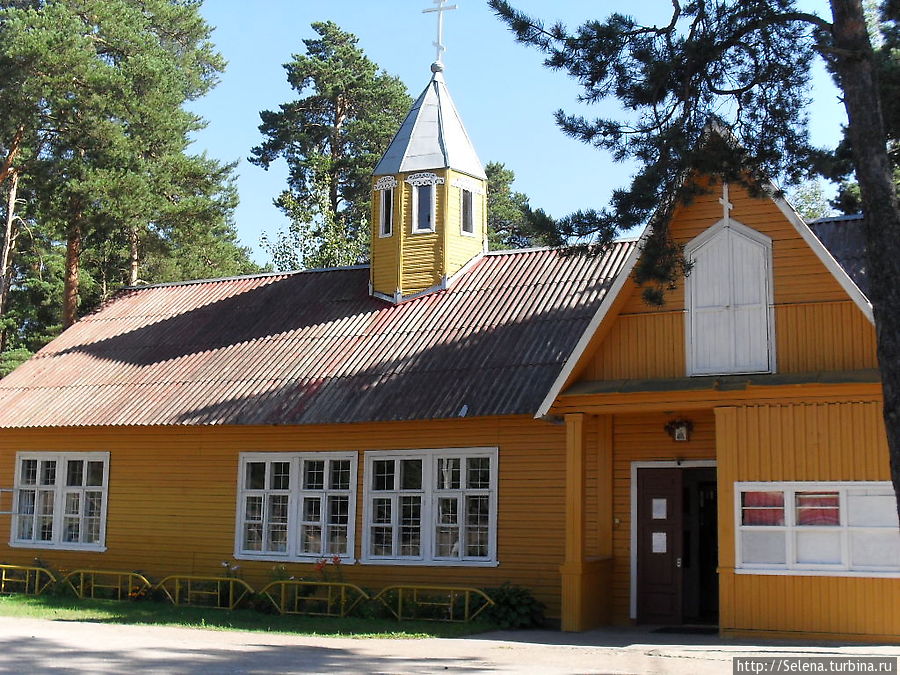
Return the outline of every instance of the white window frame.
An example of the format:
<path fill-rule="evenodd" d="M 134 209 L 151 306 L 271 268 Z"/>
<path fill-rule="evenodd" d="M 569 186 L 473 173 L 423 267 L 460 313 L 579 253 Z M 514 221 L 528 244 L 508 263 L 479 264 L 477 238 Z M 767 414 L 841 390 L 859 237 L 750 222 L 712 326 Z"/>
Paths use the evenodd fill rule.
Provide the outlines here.
<path fill-rule="evenodd" d="M 303 519 L 303 497 L 317 497 L 321 499 L 322 544 L 324 549 L 327 538 L 325 531 L 327 523 L 327 504 L 329 496 L 348 496 L 347 548 L 345 554 L 337 554 L 345 563 L 354 563 L 358 452 L 310 452 L 246 452 L 240 454 L 238 464 L 234 552 L 235 559 L 281 562 L 314 562 L 324 557 L 332 558 L 335 554 L 323 551 L 306 553 L 302 552 L 300 530 Z M 255 494 L 264 495 L 264 509 L 267 494 L 288 494 L 287 544 L 285 552 L 243 550 L 243 538 L 246 512 L 245 508 L 246 498 Z M 266 462 L 266 481 L 269 479 L 269 462 L 289 462 L 289 488 L 285 490 L 275 490 L 269 487 L 261 489 L 245 488 L 246 465 L 255 462 Z M 304 460 L 326 461 L 325 487 L 320 490 L 304 490 L 302 486 Z M 332 490 L 327 486 L 329 460 L 350 460 L 350 477 L 349 490 Z M 264 529 L 266 522 L 264 515 L 262 522 Z"/>
<path fill-rule="evenodd" d="M 411 231 L 412 234 L 434 233 L 436 230 L 436 188 L 435 184 L 413 184 L 411 187 L 412 193 L 411 204 L 412 208 Z M 429 187 L 431 195 L 430 202 L 431 226 L 422 228 L 419 224 L 419 213 L 418 209 L 419 191 L 421 187 Z"/>
<path fill-rule="evenodd" d="M 735 573 L 744 574 L 821 576 L 900 577 L 900 563 L 895 567 L 866 566 L 852 567 L 850 535 L 853 531 L 868 530 L 884 531 L 891 528 L 868 526 L 854 526 L 848 524 L 848 494 L 856 491 L 877 489 L 894 491 L 889 481 L 795 481 L 791 482 L 735 482 L 734 487 L 734 513 Z M 795 493 L 800 492 L 838 492 L 839 502 L 840 526 L 801 526 L 796 524 Z M 841 545 L 841 562 L 837 564 L 797 563 L 796 534 L 804 531 L 832 531 L 840 533 Z M 784 492 L 784 525 L 742 525 L 742 492 L 779 491 Z M 761 563 L 743 563 L 742 536 L 743 531 L 785 532 L 785 564 Z M 895 530 L 899 537 L 900 530 Z"/>
<path fill-rule="evenodd" d="M 693 275 L 687 274 L 685 284 L 685 345 L 686 367 L 688 376 L 697 376 L 757 373 L 776 373 L 776 339 L 775 328 L 773 250 L 771 238 L 735 220 L 729 218 L 722 219 L 689 242 L 685 248 L 685 258 L 692 262 L 696 252 L 725 230 L 729 229 L 746 238 L 765 247 L 767 254 L 767 261 L 765 273 L 767 314 L 768 369 L 749 371 L 735 369 L 726 371 L 714 370 L 697 370 L 693 362 L 692 352 L 693 346 L 693 302 L 694 286 Z"/>
<path fill-rule="evenodd" d="M 498 449 L 494 447 L 473 447 L 469 448 L 444 448 L 365 451 L 363 526 L 362 547 L 360 560 L 363 564 L 439 566 L 493 567 L 498 565 L 497 554 Z M 465 548 L 464 537 L 460 538 L 460 555 L 456 557 L 437 557 L 435 553 L 438 501 L 442 497 L 460 497 L 459 502 L 464 504 L 466 494 L 488 496 L 490 508 L 488 539 L 488 555 L 483 557 L 467 557 L 463 555 Z M 421 556 L 375 556 L 370 554 L 372 527 L 377 525 L 373 520 L 372 500 L 379 496 L 396 497 L 395 504 L 399 502 L 399 496 L 405 494 L 421 494 Z M 441 490 L 435 486 L 438 460 L 442 458 L 459 458 L 464 471 L 466 458 L 485 457 L 490 458 L 490 485 L 488 489 L 470 489 Z M 405 459 L 422 459 L 422 490 L 403 492 L 397 485 L 392 491 L 377 491 L 372 488 L 374 474 L 373 463 L 379 460 L 400 460 Z M 399 511 L 396 506 L 392 509 L 393 515 L 392 528 L 399 529 Z M 460 511 L 460 524 L 466 514 Z"/>
<path fill-rule="evenodd" d="M 390 238 L 393 234 L 393 217 L 394 189 L 392 186 L 379 191 L 379 238 Z M 390 201 L 386 209 L 386 201 Z"/>
<path fill-rule="evenodd" d="M 9 545 L 16 548 L 70 550 L 103 552 L 107 550 L 105 543 L 107 517 L 110 452 L 68 452 L 37 451 L 16 453 L 13 508 Z M 52 488 L 54 494 L 53 523 L 53 533 L 50 541 L 25 540 L 17 538 L 19 526 L 19 518 L 23 516 L 34 517 L 33 514 L 19 514 L 20 502 L 20 491 L 35 489 L 35 493 L 42 487 L 38 484 L 33 486 L 21 484 L 22 464 L 24 460 L 49 461 L 56 461 L 55 483 Z M 78 492 L 82 495 L 79 501 L 81 512 L 78 517 L 84 518 L 84 491 L 102 492 L 102 500 L 99 517 L 100 521 L 99 542 L 93 543 L 67 542 L 63 541 L 65 513 L 65 497 L 67 493 Z M 66 486 L 67 461 L 101 461 L 103 465 L 102 486 Z M 49 485 L 45 487 L 49 492 Z"/>

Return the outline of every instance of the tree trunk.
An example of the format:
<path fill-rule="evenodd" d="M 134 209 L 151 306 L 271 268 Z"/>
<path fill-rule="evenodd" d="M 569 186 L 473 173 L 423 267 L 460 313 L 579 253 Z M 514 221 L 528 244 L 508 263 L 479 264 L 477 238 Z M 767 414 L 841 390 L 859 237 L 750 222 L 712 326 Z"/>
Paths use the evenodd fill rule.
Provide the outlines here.
<path fill-rule="evenodd" d="M 65 266 L 63 311 L 63 329 L 68 328 L 76 322 L 79 296 L 79 273 L 82 242 L 81 216 L 80 211 L 76 211 L 72 216 L 67 233 L 66 261 Z"/>
<path fill-rule="evenodd" d="M 137 227 L 132 227 L 129 232 L 130 248 L 129 273 L 129 286 L 136 286 L 139 278 L 139 240 Z"/>
<path fill-rule="evenodd" d="M 849 122 L 848 131 L 853 149 L 855 166 L 864 210 L 868 276 L 875 319 L 879 365 L 884 395 L 884 417 L 890 456 L 891 474 L 895 492 L 900 497 L 900 212 L 888 154 L 874 61 L 874 54 L 870 43 L 861 0 L 831 0 L 835 54 L 833 64 L 839 78 Z"/>
<path fill-rule="evenodd" d="M 17 171 L 13 171 L 10 175 L 10 184 L 2 249 L 0 253 L 0 320 L 4 319 L 11 282 L 11 263 L 13 252 L 13 245 L 16 237 L 15 230 L 15 209 L 19 176 Z M 0 333 L 0 352 L 6 351 L 8 339 L 8 330 L 4 327 Z"/>

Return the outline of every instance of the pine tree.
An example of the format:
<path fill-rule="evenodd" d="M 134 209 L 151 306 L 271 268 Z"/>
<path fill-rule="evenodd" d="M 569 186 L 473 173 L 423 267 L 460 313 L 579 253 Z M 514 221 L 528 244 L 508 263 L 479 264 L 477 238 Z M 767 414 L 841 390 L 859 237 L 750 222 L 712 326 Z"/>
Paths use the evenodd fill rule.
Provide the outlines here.
<path fill-rule="evenodd" d="M 620 117 L 594 119 L 557 112 L 557 121 L 565 133 L 612 153 L 616 159 L 635 158 L 642 164 L 629 188 L 615 192 L 610 207 L 585 217 L 578 226 L 602 246 L 620 229 L 651 222 L 654 233 L 644 250 L 645 298 L 658 301 L 667 281 L 681 275 L 677 267 L 684 262 L 668 238 L 666 220 L 674 199 L 688 199 L 690 187 L 682 178 L 693 173 L 718 175 L 724 180 L 756 186 L 766 175 L 794 181 L 806 177 L 819 153 L 810 145 L 806 121 L 810 67 L 816 57 L 824 60 L 841 91 L 848 118 L 847 133 L 865 221 L 870 298 L 874 313 L 894 492 L 900 493 L 900 283 L 900 210 L 888 149 L 888 121 L 897 113 L 896 97 L 884 99 L 878 84 L 878 60 L 871 44 L 862 0 L 830 0 L 830 19 L 799 10 L 794 0 L 720 0 L 672 4 L 672 10 L 658 25 L 647 26 L 616 12 L 603 21 L 589 21 L 571 33 L 561 25 L 548 27 L 514 9 L 507 0 L 489 0 L 489 4 L 512 29 L 518 40 L 544 51 L 548 67 L 565 70 L 583 86 L 583 100 L 592 104 L 613 97 L 623 105 Z M 889 35 L 899 29 L 900 1 L 884 0 L 881 19 Z M 737 142 L 704 142 L 705 131 L 716 116 Z"/>
<path fill-rule="evenodd" d="M 279 111 L 262 111 L 260 130 L 266 140 L 252 151 L 251 162 L 265 168 L 283 157 L 289 168 L 288 188 L 275 202 L 292 221 L 288 231 L 265 243 L 277 265 L 328 266 L 359 262 L 367 256 L 371 173 L 412 104 L 403 82 L 379 69 L 358 46 L 358 39 L 331 22 L 311 24 L 318 37 L 304 40 L 306 54 L 295 55 L 285 66 L 289 83 L 300 98 L 281 105 Z M 352 243 L 348 247 L 334 246 L 340 240 Z"/>
<path fill-rule="evenodd" d="M 487 217 L 489 246 L 491 250 L 522 248 L 549 245 L 556 242 L 549 239 L 546 233 L 554 231 L 555 223 L 552 218 L 541 209 L 532 209 L 527 195 L 512 190 L 512 184 L 515 179 L 515 173 L 500 162 L 488 162 L 485 167 L 487 179 Z"/>

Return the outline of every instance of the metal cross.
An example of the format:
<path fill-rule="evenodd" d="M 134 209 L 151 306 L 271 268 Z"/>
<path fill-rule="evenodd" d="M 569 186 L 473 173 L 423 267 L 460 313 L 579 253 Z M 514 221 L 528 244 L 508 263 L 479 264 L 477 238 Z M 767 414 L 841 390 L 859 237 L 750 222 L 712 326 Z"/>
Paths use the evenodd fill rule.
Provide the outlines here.
<path fill-rule="evenodd" d="M 723 219 L 728 223 L 730 219 L 730 212 L 734 205 L 729 200 L 729 186 L 727 182 L 723 182 L 723 190 L 722 197 L 718 200 L 723 206 Z"/>
<path fill-rule="evenodd" d="M 458 9 L 457 5 L 444 6 L 447 0 L 432 0 L 436 7 L 423 10 L 423 13 L 437 13 L 438 17 L 437 37 L 437 41 L 432 44 L 437 48 L 436 62 L 442 63 L 442 53 L 446 49 L 443 43 L 443 12 Z"/>

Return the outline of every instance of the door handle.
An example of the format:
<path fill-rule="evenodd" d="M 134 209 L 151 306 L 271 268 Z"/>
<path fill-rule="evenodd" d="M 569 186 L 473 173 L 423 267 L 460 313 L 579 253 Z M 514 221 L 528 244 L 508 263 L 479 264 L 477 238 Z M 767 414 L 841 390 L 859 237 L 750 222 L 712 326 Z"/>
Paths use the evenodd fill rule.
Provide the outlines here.
<path fill-rule="evenodd" d="M 677 557 L 675 562 L 676 568 L 681 568 L 682 566 L 682 559 L 681 557 Z"/>

